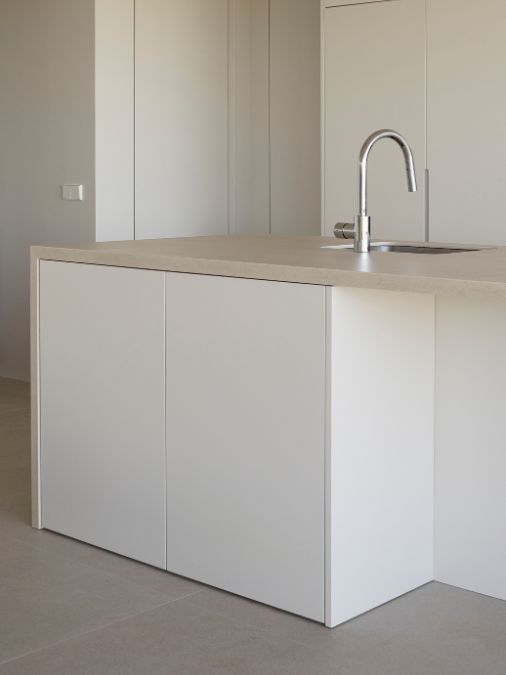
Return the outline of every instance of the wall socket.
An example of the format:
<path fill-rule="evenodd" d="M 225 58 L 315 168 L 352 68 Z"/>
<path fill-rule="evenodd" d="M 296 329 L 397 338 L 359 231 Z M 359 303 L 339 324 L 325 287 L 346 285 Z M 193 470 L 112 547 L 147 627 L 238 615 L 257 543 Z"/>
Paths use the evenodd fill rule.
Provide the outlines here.
<path fill-rule="evenodd" d="M 63 184 L 62 187 L 62 199 L 66 201 L 84 201 L 84 188 L 82 184 Z"/>

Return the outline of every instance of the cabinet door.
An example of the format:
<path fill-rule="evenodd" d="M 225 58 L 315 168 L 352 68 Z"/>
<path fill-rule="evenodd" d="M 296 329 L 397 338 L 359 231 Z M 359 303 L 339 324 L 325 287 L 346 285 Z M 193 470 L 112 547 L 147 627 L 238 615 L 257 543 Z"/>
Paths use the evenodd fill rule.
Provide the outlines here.
<path fill-rule="evenodd" d="M 40 332 L 41 482 L 42 526 L 47 528 L 159 567 L 165 567 L 164 326 L 164 277 L 162 272 L 123 269 L 82 264 L 42 261 L 40 265 Z"/>
<path fill-rule="evenodd" d="M 136 0 L 135 51 L 136 88 L 135 93 L 135 237 L 139 239 L 172 236 L 185 236 L 228 233 L 228 36 L 228 0 L 193 0 L 189 3 L 178 0 Z"/>
<path fill-rule="evenodd" d="M 418 193 L 408 194 L 403 157 L 399 149 L 392 141 L 381 141 L 372 151 L 369 166 L 369 212 L 372 218 L 372 235 L 376 238 L 394 238 L 404 240 L 425 240 L 424 169 L 425 165 L 425 0 L 399 0 L 357 4 L 343 3 L 324 9 L 324 226 L 326 235 L 331 235 L 336 221 L 352 221 L 357 211 L 357 165 L 359 151 L 364 140 L 372 132 L 381 128 L 391 128 L 403 134 L 413 149 L 418 181 Z"/>
<path fill-rule="evenodd" d="M 506 24 L 506 4 L 501 0 L 491 0 L 484 2 L 453 0 L 428 0 L 428 163 L 430 174 L 430 238 L 434 241 L 505 245 L 506 237 L 504 158 L 506 154 L 506 80 L 504 76 L 504 65 L 506 58 L 506 44 L 504 40 L 504 28 Z"/>
<path fill-rule="evenodd" d="M 271 233 L 276 234 L 321 234 L 321 168 L 320 147 L 321 143 L 320 76 L 321 63 L 320 50 L 320 20 L 321 12 L 319 0 L 269 0 L 270 18 L 269 24 L 270 38 L 270 165 L 271 187 Z"/>
<path fill-rule="evenodd" d="M 167 570 L 323 622 L 324 570 L 324 464 L 325 314 L 324 287 L 297 284 L 169 273 L 167 279 Z"/>

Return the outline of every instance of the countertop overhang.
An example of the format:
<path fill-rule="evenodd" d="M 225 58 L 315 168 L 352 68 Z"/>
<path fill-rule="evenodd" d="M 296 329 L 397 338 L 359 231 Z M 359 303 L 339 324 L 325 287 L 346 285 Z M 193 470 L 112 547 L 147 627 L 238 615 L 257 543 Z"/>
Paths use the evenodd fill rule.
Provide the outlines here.
<path fill-rule="evenodd" d="M 236 277 L 329 286 L 340 286 L 473 297 L 493 297 L 506 299 L 506 247 L 486 248 L 481 250 L 438 255 L 373 252 L 366 254 L 357 254 L 351 250 L 325 249 L 321 246 L 337 245 L 336 239 L 329 237 L 281 235 L 223 235 L 199 237 L 158 239 L 97 243 L 58 247 L 35 246 L 31 248 L 32 261 L 49 260 L 186 273 Z M 429 246 L 439 246 L 442 244 L 423 244 Z"/>

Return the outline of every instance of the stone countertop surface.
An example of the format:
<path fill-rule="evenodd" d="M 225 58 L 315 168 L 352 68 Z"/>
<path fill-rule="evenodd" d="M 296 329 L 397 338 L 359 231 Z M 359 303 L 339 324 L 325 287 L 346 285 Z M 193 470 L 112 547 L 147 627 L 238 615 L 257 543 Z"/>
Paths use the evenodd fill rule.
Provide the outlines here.
<path fill-rule="evenodd" d="M 215 236 L 97 243 L 59 247 L 32 247 L 31 252 L 33 264 L 40 260 L 52 260 L 133 268 L 270 280 L 330 286 L 341 286 L 474 297 L 498 297 L 506 299 L 506 247 L 487 248 L 477 251 L 430 255 L 408 253 L 376 252 L 357 254 L 351 250 L 324 249 L 320 247 L 348 243 L 331 237 L 262 235 L 258 236 L 236 235 Z M 425 244 L 438 247 L 442 244 Z"/>

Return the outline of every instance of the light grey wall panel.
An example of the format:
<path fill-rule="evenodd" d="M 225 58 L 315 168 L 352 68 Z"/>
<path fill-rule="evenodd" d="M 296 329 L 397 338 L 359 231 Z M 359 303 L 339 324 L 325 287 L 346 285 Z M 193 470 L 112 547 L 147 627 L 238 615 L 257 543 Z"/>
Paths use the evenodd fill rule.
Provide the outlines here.
<path fill-rule="evenodd" d="M 136 75 L 135 104 L 136 191 L 135 202 L 136 238 L 153 238 L 165 236 L 190 236 L 198 234 L 222 234 L 228 232 L 228 0 L 194 0 L 190 2 L 175 0 L 136 0 L 135 71 Z"/>
<path fill-rule="evenodd" d="M 269 0 L 232 0 L 229 4 L 230 17 L 229 26 L 229 70 L 230 74 L 229 115 L 230 170 L 229 175 L 230 232 L 237 234 L 268 234 L 270 226 L 270 191 L 269 136 L 270 113 L 269 106 Z"/>
<path fill-rule="evenodd" d="M 95 0 L 95 141 L 96 241 L 130 240 L 134 238 L 134 14 L 135 0 Z"/>
<path fill-rule="evenodd" d="M 500 301 L 442 297 L 437 299 L 436 344 L 436 423 L 435 578 L 442 582 L 506 600 L 506 493 L 505 489 L 506 461 L 505 445 L 506 429 L 504 406 L 506 395 L 506 359 L 504 345 L 506 330 L 506 304 Z"/>
<path fill-rule="evenodd" d="M 504 74 L 504 65 L 506 61 L 506 44 L 504 40 L 504 28 L 506 24 L 506 4 L 501 0 L 488 0 L 484 2 L 453 0 L 428 0 L 428 162 L 430 173 L 430 240 L 465 243 L 506 244 L 506 206 L 504 180 L 504 158 L 506 154 L 506 128 L 504 123 L 506 107 L 506 80 Z"/>
<path fill-rule="evenodd" d="M 352 221 L 357 212 L 357 163 L 360 146 L 370 133 L 381 128 L 392 128 L 405 136 L 414 153 L 419 189 L 417 194 L 408 193 L 403 159 L 398 147 L 391 141 L 382 141 L 373 149 L 370 160 L 369 203 L 373 237 L 421 240 L 425 237 L 424 171 L 425 165 L 425 0 L 399 0 L 394 2 L 376 2 L 335 7 L 324 10 L 324 228 L 325 234 L 331 234 L 336 221 Z"/>
<path fill-rule="evenodd" d="M 270 107 L 271 219 L 271 231 L 275 234 L 319 234 L 321 217 L 320 102 L 320 0 L 270 0 Z"/>

